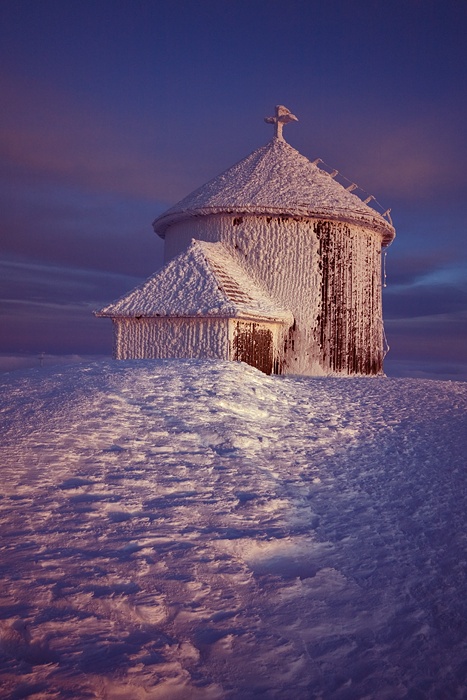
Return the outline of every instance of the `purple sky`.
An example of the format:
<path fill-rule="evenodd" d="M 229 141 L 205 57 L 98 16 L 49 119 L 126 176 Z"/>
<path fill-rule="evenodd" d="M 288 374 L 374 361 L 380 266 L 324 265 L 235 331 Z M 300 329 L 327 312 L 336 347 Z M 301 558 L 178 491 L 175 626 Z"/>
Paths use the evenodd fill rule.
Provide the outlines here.
<path fill-rule="evenodd" d="M 391 210 L 397 236 L 387 255 L 388 284 L 384 294 L 386 330 L 391 350 L 386 363 L 388 373 L 467 378 L 467 41 L 467 3 L 456 0 L 287 0 L 152 0 L 2 0 L 0 7 L 0 69 L 2 105 L 0 112 L 1 247 L 0 270 L 1 326 L 0 353 L 110 354 L 112 341 L 110 321 L 94 319 L 90 311 L 121 295 L 161 266 L 162 244 L 152 231 L 151 222 L 163 210 L 270 139 L 272 129 L 262 121 L 282 102 L 301 120 L 285 129 L 286 140 L 311 160 L 318 157 L 369 192 Z"/>

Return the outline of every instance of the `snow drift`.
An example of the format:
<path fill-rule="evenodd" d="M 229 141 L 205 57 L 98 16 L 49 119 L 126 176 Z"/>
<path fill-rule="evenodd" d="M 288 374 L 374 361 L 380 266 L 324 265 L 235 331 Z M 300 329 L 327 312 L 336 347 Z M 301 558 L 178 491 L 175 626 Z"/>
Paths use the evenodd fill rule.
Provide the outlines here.
<path fill-rule="evenodd" d="M 248 366 L 231 362 L 163 361 L 98 362 L 17 372 L 1 377 L 3 494 L 0 500 L 2 531 L 0 626 L 0 674 L 4 698 L 44 698 L 249 699 L 461 698 L 467 684 L 466 383 L 404 379 L 269 377 Z"/>

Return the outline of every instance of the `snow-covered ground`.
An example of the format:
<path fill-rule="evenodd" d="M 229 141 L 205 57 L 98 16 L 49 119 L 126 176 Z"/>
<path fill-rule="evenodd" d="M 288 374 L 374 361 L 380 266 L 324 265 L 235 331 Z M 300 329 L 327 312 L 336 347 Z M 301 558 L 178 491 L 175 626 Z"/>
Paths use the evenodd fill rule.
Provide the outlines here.
<path fill-rule="evenodd" d="M 467 697 L 467 383 L 404 379 L 268 377 L 243 364 L 195 361 L 110 361 L 19 371 L 0 377 L 2 432 L 0 674 L 2 698 L 100 698 L 134 700 L 239 699 L 450 699 Z"/>

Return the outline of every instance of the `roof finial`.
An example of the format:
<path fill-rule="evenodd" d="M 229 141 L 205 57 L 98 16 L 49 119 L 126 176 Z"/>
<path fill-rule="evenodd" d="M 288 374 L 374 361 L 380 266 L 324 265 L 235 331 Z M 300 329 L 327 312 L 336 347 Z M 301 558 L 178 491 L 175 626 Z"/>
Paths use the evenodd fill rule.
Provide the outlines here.
<path fill-rule="evenodd" d="M 280 140 L 285 140 L 283 139 L 282 130 L 284 125 L 292 121 L 298 121 L 297 117 L 290 112 L 285 106 L 281 105 L 277 105 L 275 109 L 276 109 L 276 115 L 272 117 L 268 117 L 263 120 L 267 123 L 271 123 L 275 125 L 275 131 L 274 136 Z"/>

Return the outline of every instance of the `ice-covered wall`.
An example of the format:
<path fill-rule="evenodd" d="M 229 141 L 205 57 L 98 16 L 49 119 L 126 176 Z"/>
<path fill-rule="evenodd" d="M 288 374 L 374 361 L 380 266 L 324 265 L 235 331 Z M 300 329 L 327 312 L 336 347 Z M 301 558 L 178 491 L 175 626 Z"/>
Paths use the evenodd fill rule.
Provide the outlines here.
<path fill-rule="evenodd" d="M 294 314 L 295 324 L 285 348 L 283 372 L 316 375 L 331 374 L 379 374 L 382 370 L 382 325 L 380 256 L 382 235 L 360 225 L 302 218 L 257 216 L 238 216 L 218 214 L 187 219 L 168 227 L 165 240 L 166 260 L 170 259 L 185 249 L 193 238 L 208 241 L 221 241 L 257 284 L 282 306 Z"/>
<path fill-rule="evenodd" d="M 253 319 L 191 317 L 187 318 L 166 317 L 156 318 L 113 318 L 114 330 L 114 356 L 118 359 L 192 358 L 221 359 L 243 361 L 269 374 L 282 372 L 282 351 L 284 344 L 284 337 L 288 329 L 287 324 L 277 322 L 263 322 Z"/>
<path fill-rule="evenodd" d="M 114 330 L 114 355 L 117 359 L 170 358 L 192 358 L 202 357 L 208 359 L 229 359 L 230 351 L 228 321 L 223 318 L 175 318 L 113 318 Z"/>

